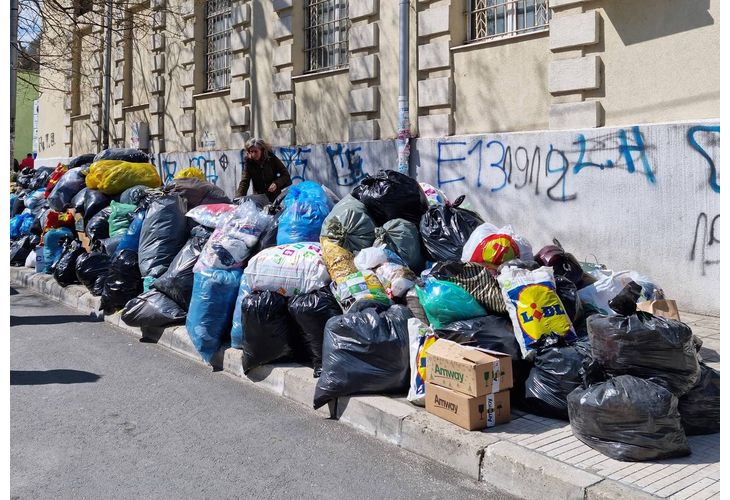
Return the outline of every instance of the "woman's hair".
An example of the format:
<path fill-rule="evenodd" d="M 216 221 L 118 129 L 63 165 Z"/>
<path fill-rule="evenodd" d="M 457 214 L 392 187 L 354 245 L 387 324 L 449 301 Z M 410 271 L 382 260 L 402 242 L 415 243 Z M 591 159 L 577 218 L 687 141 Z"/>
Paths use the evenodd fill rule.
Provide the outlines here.
<path fill-rule="evenodd" d="M 261 138 L 252 137 L 247 140 L 245 146 L 247 152 L 251 147 L 255 147 L 261 150 L 262 154 L 262 160 L 268 159 L 269 155 L 273 153 L 272 146 Z"/>

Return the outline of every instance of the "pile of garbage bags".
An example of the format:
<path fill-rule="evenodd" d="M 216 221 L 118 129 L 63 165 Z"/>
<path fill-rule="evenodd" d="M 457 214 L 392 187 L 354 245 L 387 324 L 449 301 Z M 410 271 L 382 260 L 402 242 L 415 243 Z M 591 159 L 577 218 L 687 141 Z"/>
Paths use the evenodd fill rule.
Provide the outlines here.
<path fill-rule="evenodd" d="M 274 203 L 253 195 L 233 201 L 192 167 L 164 186 L 143 153 L 133 150 L 107 150 L 94 156 L 84 155 L 65 165 L 19 176 L 18 187 L 11 200 L 11 265 L 29 265 L 52 275 L 63 286 L 81 284 L 100 299 L 104 313 L 122 311 L 121 320 L 143 330 L 183 324 L 202 359 L 208 363 L 223 348 L 241 349 L 244 374 L 270 363 L 293 361 L 311 366 L 317 382 L 312 406 L 317 408 L 353 394 L 405 394 L 414 405 L 424 405 L 427 350 L 438 338 L 510 355 L 513 365 L 512 405 L 534 414 L 570 421 L 574 434 L 589 446 L 619 460 L 644 460 L 689 454 L 686 434 L 719 432 L 719 373 L 702 364 L 691 328 L 681 322 L 637 310 L 637 302 L 662 298 L 658 284 L 634 271 L 615 272 L 581 264 L 556 241 L 536 251 L 517 227 L 489 222 L 469 207 L 464 195 L 451 202 L 440 190 L 388 169 L 366 177 L 341 199 L 324 186 L 308 180 L 287 188 Z"/>

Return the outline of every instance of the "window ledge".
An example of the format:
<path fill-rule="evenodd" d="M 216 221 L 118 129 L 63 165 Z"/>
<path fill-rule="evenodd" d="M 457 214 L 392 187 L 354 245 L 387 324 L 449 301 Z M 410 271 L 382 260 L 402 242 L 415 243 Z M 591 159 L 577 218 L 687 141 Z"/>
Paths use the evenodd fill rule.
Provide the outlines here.
<path fill-rule="evenodd" d="M 122 106 L 122 111 L 133 111 L 144 110 L 146 107 L 147 109 L 149 105 L 148 103 L 144 103 L 142 104 L 138 104 L 132 105 Z"/>
<path fill-rule="evenodd" d="M 301 74 L 301 75 L 292 76 L 292 81 L 296 82 L 300 81 L 304 81 L 331 76 L 342 73 L 349 72 L 349 65 L 339 68 L 333 69 Z"/>
<path fill-rule="evenodd" d="M 193 95 L 193 99 L 203 99 L 207 98 L 218 97 L 230 94 L 230 87 L 224 89 L 213 91 L 208 91 L 196 94 Z"/>
<path fill-rule="evenodd" d="M 481 39 L 469 42 L 456 46 L 450 48 L 450 51 L 455 52 L 462 51 L 485 46 L 499 44 L 509 43 L 513 41 L 520 40 L 527 38 L 536 37 L 547 34 L 549 34 L 549 27 L 547 27 L 542 29 L 514 35 L 510 35 L 486 39 Z"/>
<path fill-rule="evenodd" d="M 85 119 L 89 119 L 91 115 L 89 114 L 91 113 L 86 113 L 88 114 L 84 114 L 72 115 L 70 118 L 72 121 Z"/>

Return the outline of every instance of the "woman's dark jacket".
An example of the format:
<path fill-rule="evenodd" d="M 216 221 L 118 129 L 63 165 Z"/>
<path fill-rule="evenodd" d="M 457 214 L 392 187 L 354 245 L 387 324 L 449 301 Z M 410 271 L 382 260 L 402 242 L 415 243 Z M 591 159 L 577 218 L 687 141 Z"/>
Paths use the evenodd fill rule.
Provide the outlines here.
<path fill-rule="evenodd" d="M 291 178 L 289 172 L 280 160 L 272 154 L 269 154 L 268 158 L 259 162 L 249 159 L 245 161 L 243 174 L 236 193 L 236 197 L 246 196 L 251 182 L 253 185 L 253 194 L 265 194 L 272 203 L 275 200 L 284 188 L 292 184 Z M 276 184 L 277 188 L 274 192 L 269 192 L 268 189 L 272 182 Z"/>

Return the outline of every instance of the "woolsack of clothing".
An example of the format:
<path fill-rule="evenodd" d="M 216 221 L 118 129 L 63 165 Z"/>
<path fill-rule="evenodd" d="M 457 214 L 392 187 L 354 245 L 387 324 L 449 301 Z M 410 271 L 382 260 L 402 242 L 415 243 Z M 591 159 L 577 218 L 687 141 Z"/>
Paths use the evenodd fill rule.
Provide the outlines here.
<path fill-rule="evenodd" d="M 265 194 L 272 203 L 281 193 L 282 189 L 292 184 L 291 178 L 288 171 L 281 161 L 274 154 L 270 154 L 267 158 L 257 161 L 251 159 L 245 160 L 243 174 L 236 193 L 236 197 L 246 196 L 250 184 L 253 184 L 253 190 L 254 194 Z M 271 183 L 276 183 L 277 189 L 273 192 L 269 192 L 268 189 Z"/>

